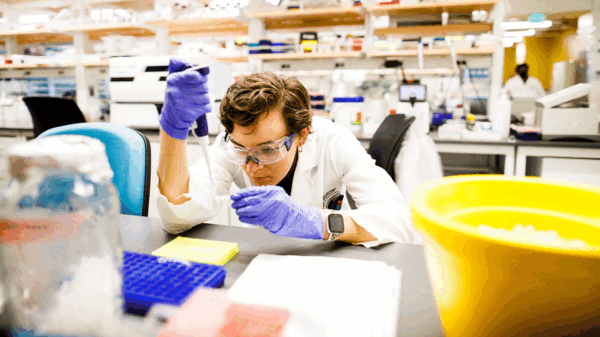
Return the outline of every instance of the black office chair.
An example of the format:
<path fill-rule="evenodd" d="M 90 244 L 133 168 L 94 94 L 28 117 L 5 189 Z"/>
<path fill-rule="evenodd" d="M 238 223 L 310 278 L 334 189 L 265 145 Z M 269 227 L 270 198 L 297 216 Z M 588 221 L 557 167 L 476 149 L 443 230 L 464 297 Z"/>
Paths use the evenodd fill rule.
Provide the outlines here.
<path fill-rule="evenodd" d="M 31 114 L 34 126 L 34 136 L 37 137 L 44 132 L 55 127 L 63 126 L 72 124 L 85 123 L 86 121 L 81 111 L 73 100 L 63 98 L 47 97 L 25 97 L 23 101 Z"/>
<path fill-rule="evenodd" d="M 395 171 L 394 162 L 400 151 L 402 143 L 409 128 L 415 120 L 415 116 L 407 118 L 406 115 L 400 114 L 396 115 L 389 115 L 384 120 L 373 136 L 369 147 L 368 152 L 375 161 L 376 165 L 383 168 L 391 177 L 395 182 Z M 347 202 L 351 209 L 358 209 L 351 194 L 346 192 Z"/>
<path fill-rule="evenodd" d="M 415 120 L 415 116 L 409 117 L 402 114 L 392 115 L 387 116 L 375 133 L 370 143 L 368 152 L 375 161 L 377 166 L 381 167 L 395 180 L 394 162 L 400 151 L 402 143 L 409 128 Z"/>

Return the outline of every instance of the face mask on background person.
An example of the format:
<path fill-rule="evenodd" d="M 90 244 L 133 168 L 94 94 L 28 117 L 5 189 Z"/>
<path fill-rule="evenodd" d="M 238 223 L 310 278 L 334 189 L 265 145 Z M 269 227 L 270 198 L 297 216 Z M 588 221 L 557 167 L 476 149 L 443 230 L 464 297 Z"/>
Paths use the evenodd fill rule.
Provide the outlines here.
<path fill-rule="evenodd" d="M 526 67 L 522 67 L 517 70 L 517 74 L 522 78 L 524 82 L 526 82 L 528 78 L 528 69 Z"/>

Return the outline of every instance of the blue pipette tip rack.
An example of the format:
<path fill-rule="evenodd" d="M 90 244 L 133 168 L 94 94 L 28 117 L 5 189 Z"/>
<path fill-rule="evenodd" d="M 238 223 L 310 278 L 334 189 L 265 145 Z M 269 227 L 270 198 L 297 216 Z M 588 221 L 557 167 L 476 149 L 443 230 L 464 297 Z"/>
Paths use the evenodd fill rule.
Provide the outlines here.
<path fill-rule="evenodd" d="M 183 260 L 179 261 L 162 257 L 125 251 L 123 260 L 124 308 L 127 313 L 144 316 L 148 313 L 153 304 L 158 303 L 180 306 L 200 287 L 211 288 L 219 288 L 223 286 L 226 273 L 226 269 L 220 266 L 197 263 Z"/>

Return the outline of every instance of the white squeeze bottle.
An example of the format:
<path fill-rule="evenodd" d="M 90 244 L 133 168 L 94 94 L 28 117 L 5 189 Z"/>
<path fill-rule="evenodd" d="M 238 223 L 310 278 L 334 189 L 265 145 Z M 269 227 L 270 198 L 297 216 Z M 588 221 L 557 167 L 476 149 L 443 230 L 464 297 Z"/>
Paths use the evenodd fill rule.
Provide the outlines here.
<path fill-rule="evenodd" d="M 508 137 L 510 128 L 511 108 L 511 102 L 505 89 L 503 89 L 500 94 L 500 98 L 495 108 L 494 116 L 492 121 L 493 125 L 493 130 L 498 133 L 501 133 L 503 137 Z"/>

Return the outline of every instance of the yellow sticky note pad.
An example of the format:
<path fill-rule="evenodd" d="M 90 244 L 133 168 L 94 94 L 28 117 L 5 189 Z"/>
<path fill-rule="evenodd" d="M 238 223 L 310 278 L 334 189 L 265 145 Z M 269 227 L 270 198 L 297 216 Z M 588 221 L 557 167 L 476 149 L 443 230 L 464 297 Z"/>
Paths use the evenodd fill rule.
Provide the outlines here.
<path fill-rule="evenodd" d="M 239 251 L 237 243 L 214 241 L 182 237 L 177 238 L 158 249 L 152 252 L 152 255 L 165 257 L 185 259 L 190 261 L 208 264 L 219 265 L 223 265 L 236 255 Z"/>

